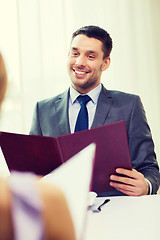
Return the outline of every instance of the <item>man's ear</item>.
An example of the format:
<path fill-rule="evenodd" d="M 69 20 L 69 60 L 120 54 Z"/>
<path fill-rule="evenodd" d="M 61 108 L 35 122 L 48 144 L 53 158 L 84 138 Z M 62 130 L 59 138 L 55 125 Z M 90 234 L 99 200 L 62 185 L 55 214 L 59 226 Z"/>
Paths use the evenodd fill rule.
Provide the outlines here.
<path fill-rule="evenodd" d="M 102 64 L 101 71 L 104 71 L 109 68 L 110 64 L 111 61 L 110 56 L 104 59 L 104 63 Z"/>

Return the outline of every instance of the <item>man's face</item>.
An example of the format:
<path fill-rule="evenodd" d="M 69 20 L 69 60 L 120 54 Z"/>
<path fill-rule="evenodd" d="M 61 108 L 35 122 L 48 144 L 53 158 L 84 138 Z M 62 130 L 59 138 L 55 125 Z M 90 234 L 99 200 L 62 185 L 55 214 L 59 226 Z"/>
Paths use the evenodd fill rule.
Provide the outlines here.
<path fill-rule="evenodd" d="M 73 39 L 68 57 L 68 71 L 72 82 L 72 86 L 79 92 L 82 93 L 86 93 L 95 88 L 100 83 L 101 75 L 102 71 L 106 70 L 109 66 L 110 60 L 110 58 L 103 59 L 104 54 L 102 50 L 102 42 L 94 38 L 90 38 L 82 34 L 81 34 L 79 35 L 78 35 Z"/>

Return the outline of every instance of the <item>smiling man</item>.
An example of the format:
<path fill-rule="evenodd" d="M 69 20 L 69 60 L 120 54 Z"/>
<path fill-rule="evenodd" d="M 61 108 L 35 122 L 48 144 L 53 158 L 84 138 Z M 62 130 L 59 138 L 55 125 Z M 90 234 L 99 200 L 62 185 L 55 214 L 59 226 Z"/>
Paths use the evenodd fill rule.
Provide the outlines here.
<path fill-rule="evenodd" d="M 110 63 L 110 58 L 109 56 L 105 57 L 102 48 L 103 50 L 103 45 L 101 41 L 97 39 L 93 38 L 89 38 L 86 36 L 82 34 L 80 34 L 75 37 L 72 42 L 71 47 L 68 58 L 68 69 L 73 88 L 75 89 L 79 92 L 83 94 L 87 93 L 98 86 L 100 84 L 102 71 L 106 70 L 109 67 Z"/>
<path fill-rule="evenodd" d="M 100 196 L 106 196 L 125 195 L 137 196 L 151 194 L 155 194 L 159 188 L 160 182 L 159 168 L 154 150 L 154 146 L 149 126 L 148 125 L 143 107 L 139 96 L 117 91 L 107 90 L 101 83 L 101 76 L 103 71 L 107 70 L 110 65 L 110 55 L 112 48 L 112 40 L 109 34 L 102 28 L 95 26 L 85 26 L 73 33 L 68 58 L 68 70 L 71 81 L 71 85 L 69 89 L 63 93 L 55 97 L 38 102 L 35 109 L 31 131 L 31 134 L 57 137 L 61 135 L 68 134 L 88 128 L 92 128 L 119 121 L 124 120 L 126 123 L 129 145 L 133 170 L 128 170 L 119 168 L 115 170 L 124 176 L 120 176 L 112 175 L 110 183 L 105 183 L 110 185 L 116 189 L 110 192 L 98 193 Z M 82 113 L 84 117 L 81 119 Z"/>

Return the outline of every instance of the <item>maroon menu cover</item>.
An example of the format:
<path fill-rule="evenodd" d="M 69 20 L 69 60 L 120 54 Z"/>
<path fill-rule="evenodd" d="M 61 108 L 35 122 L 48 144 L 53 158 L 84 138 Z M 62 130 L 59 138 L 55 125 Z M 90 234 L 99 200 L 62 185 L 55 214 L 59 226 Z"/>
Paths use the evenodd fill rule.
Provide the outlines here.
<path fill-rule="evenodd" d="M 92 190 L 98 193 L 107 191 L 113 189 L 109 184 L 109 176 L 114 173 L 116 168 L 120 167 L 128 169 L 132 169 L 127 136 L 125 121 L 118 122 L 70 134 L 60 136 L 56 138 L 52 137 L 30 135 L 2 132 L 0 134 L 0 142 L 1 148 L 8 166 L 9 170 L 30 171 L 40 175 L 45 175 L 52 171 L 91 143 L 96 143 L 96 147 L 95 162 L 93 170 L 92 185 Z M 83 177 L 83 169 L 79 169 L 82 173 L 82 179 Z"/>

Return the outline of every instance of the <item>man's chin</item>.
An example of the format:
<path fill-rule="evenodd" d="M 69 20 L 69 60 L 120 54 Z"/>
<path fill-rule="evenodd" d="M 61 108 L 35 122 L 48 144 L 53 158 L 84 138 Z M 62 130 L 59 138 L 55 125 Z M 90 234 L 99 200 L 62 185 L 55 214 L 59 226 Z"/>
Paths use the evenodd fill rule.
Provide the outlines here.
<path fill-rule="evenodd" d="M 72 82 L 72 84 L 74 87 L 75 88 L 80 88 L 85 89 L 89 87 L 90 86 L 86 83 L 82 81 L 80 82 Z"/>
<path fill-rule="evenodd" d="M 81 83 L 77 83 L 73 82 L 75 83 L 72 82 L 72 87 L 77 91 L 82 94 L 84 94 L 90 91 L 90 89 L 91 91 L 93 87 L 94 88 L 93 86 L 87 83 L 83 83 L 79 84 Z"/>

